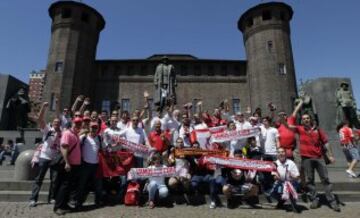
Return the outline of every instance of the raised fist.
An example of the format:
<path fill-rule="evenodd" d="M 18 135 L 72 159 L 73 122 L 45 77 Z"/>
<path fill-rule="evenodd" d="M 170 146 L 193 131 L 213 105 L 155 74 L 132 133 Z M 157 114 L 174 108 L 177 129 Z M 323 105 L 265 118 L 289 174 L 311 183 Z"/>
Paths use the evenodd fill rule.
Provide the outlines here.
<path fill-rule="evenodd" d="M 144 91 L 144 98 L 148 98 L 149 96 L 149 95 L 148 91 Z"/>
<path fill-rule="evenodd" d="M 79 95 L 76 99 L 76 101 L 83 101 L 85 97 L 84 95 Z"/>
<path fill-rule="evenodd" d="M 88 96 L 86 99 L 85 97 L 84 104 L 86 105 L 90 105 L 90 98 Z"/>

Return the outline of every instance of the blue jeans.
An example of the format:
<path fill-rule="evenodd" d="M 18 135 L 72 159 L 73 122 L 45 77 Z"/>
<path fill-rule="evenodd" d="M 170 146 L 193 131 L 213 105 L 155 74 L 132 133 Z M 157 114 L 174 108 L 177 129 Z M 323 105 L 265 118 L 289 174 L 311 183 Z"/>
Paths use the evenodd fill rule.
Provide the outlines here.
<path fill-rule="evenodd" d="M 284 182 L 282 181 L 275 181 L 272 188 L 270 194 L 272 195 L 270 196 L 274 198 L 278 201 L 280 201 L 282 200 L 281 197 L 283 193 L 284 186 Z M 298 190 L 300 186 L 300 184 L 296 181 L 292 181 L 291 183 L 296 191 L 297 190 Z"/>
<path fill-rule="evenodd" d="M 42 186 L 43 180 L 49 168 L 50 168 L 50 184 L 48 198 L 49 203 L 51 199 L 55 199 L 55 194 L 56 192 L 55 187 L 59 187 L 55 184 L 57 180 L 57 171 L 53 170 L 49 165 L 51 161 L 52 160 L 42 159 L 44 158 L 39 158 L 39 160 L 38 164 L 39 170 L 38 174 L 35 178 L 34 182 L 32 186 L 32 191 L 30 199 L 30 201 L 34 201 L 37 202 L 38 200 L 38 196 Z"/>
<path fill-rule="evenodd" d="M 215 201 L 213 202 L 219 201 L 218 194 L 221 193 L 221 188 L 222 190 L 223 185 L 225 185 L 225 179 L 221 176 L 217 176 L 215 179 L 212 174 L 207 174 L 203 176 L 199 175 L 194 175 L 191 180 L 191 184 L 193 189 L 198 190 L 201 183 L 205 183 L 209 184 L 210 194 L 211 201 Z"/>
<path fill-rule="evenodd" d="M 143 164 L 144 166 L 143 161 L 144 163 L 143 157 L 139 157 L 135 156 L 134 159 L 134 167 L 137 168 L 143 168 Z"/>
<path fill-rule="evenodd" d="M 163 184 L 159 185 L 154 181 L 152 181 L 148 184 L 149 200 L 150 201 L 155 201 L 156 195 L 158 191 L 159 197 L 161 199 L 166 198 L 168 195 L 168 190 L 167 186 Z"/>
<path fill-rule="evenodd" d="M 19 154 L 19 152 L 17 151 L 6 151 L 4 150 L 0 152 L 0 165 L 1 165 L 3 160 L 5 160 L 5 155 L 9 156 L 11 157 L 10 164 L 13 165 L 14 165 L 17 158 Z"/>

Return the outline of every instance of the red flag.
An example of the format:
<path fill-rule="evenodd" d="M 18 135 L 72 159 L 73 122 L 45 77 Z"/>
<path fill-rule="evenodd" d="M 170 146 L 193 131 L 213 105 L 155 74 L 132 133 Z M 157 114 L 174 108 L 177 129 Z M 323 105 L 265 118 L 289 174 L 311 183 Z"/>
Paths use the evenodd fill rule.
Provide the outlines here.
<path fill-rule="evenodd" d="M 133 164 L 133 160 L 134 158 L 133 153 L 129 152 L 119 151 L 108 152 L 100 151 L 99 154 L 99 158 L 98 177 L 111 177 L 123 175 L 126 175 L 127 173 L 131 168 Z"/>

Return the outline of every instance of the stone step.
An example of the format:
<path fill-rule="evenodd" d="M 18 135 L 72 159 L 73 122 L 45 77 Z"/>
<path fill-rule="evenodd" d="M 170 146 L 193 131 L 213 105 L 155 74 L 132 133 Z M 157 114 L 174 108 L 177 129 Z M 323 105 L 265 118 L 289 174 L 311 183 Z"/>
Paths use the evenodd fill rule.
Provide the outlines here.
<path fill-rule="evenodd" d="M 3 180 L 1 181 L 0 182 L 0 191 L 27 191 L 31 192 L 32 188 L 33 181 L 14 181 L 10 180 L 6 181 L 7 180 Z M 347 191 L 360 190 L 360 178 L 352 179 L 349 178 L 348 182 L 334 182 L 333 185 L 333 190 L 336 191 Z M 50 183 L 49 180 L 44 180 L 41 190 L 46 192 L 49 188 Z M 321 183 L 317 182 L 316 185 L 320 191 L 323 190 L 323 185 L 322 187 Z"/>
<path fill-rule="evenodd" d="M 0 191 L 0 202 L 27 202 L 29 201 L 30 193 L 29 191 Z M 336 195 L 340 202 L 360 202 L 360 191 L 339 191 L 334 193 L 336 194 Z M 39 194 L 38 202 L 40 203 L 44 203 L 44 205 L 47 201 L 48 196 L 48 192 L 46 191 L 41 191 Z M 94 194 L 90 193 L 88 196 L 86 203 L 90 204 L 94 202 Z M 202 198 L 204 203 L 210 204 L 210 199 L 209 195 L 206 195 Z M 264 196 L 265 195 L 260 195 L 259 199 L 261 204 L 262 203 L 267 203 L 267 201 Z M 224 203 L 226 202 L 225 196 L 223 195 L 219 195 L 221 201 Z M 182 197 L 178 195 L 173 195 L 171 200 L 179 199 Z M 322 197 L 320 198 L 324 198 L 324 194 L 323 193 L 319 193 Z M 298 199 L 299 203 L 303 203 L 301 199 Z M 275 200 L 272 201 L 275 202 Z"/>

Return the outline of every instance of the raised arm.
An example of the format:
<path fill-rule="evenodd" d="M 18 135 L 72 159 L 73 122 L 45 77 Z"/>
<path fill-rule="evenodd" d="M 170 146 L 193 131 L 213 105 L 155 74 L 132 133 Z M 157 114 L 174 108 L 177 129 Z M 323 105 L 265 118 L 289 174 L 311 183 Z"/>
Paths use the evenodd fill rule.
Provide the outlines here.
<path fill-rule="evenodd" d="M 298 104 L 297 104 L 292 114 L 293 117 L 296 117 L 297 114 L 300 110 L 303 104 L 303 100 L 301 98 Z"/>
<path fill-rule="evenodd" d="M 47 102 L 43 102 L 40 109 L 39 115 L 37 121 L 38 124 L 41 129 L 44 129 L 46 125 L 45 118 L 44 120 L 45 114 L 46 113 L 49 103 Z"/>
<path fill-rule="evenodd" d="M 73 115 L 77 110 L 78 107 L 81 101 L 82 102 L 84 100 L 84 96 L 83 95 L 79 95 L 76 99 L 71 108 L 71 111 Z"/>
<path fill-rule="evenodd" d="M 90 98 L 89 97 L 85 98 L 85 99 L 79 110 L 81 114 L 83 114 L 87 106 L 89 106 L 91 102 L 90 103 Z"/>

